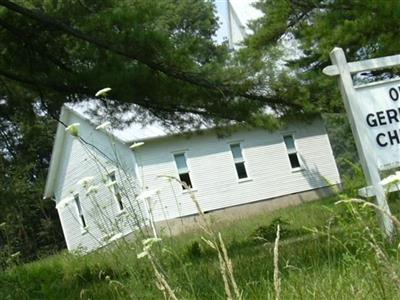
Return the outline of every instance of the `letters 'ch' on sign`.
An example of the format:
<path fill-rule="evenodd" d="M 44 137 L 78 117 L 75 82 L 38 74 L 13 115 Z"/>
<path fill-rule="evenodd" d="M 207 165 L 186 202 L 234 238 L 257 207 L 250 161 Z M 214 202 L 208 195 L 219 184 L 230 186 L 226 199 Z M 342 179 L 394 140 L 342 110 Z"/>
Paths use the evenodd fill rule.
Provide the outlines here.
<path fill-rule="evenodd" d="M 358 111 L 355 111 L 355 121 L 362 125 L 360 129 L 364 139 L 368 139 L 371 147 L 370 151 L 373 151 L 378 169 L 383 170 L 391 169 L 400 166 L 400 80 L 396 80 L 382 83 L 366 85 L 355 88 L 357 96 L 355 103 L 355 107 Z"/>

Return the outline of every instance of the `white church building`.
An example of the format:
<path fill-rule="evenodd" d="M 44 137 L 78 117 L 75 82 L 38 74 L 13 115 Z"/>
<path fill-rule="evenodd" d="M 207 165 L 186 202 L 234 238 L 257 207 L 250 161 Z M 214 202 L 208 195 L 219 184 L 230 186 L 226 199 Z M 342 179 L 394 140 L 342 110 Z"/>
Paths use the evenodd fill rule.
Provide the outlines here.
<path fill-rule="evenodd" d="M 154 235 L 164 231 L 174 233 L 182 231 L 195 222 L 198 211 L 191 197 L 195 197 L 204 211 L 220 218 L 228 217 L 233 218 L 324 197 L 331 192 L 331 188 L 341 184 L 331 147 L 323 122 L 319 117 L 307 123 L 292 123 L 286 128 L 273 132 L 262 129 L 238 129 L 223 137 L 219 137 L 213 129 L 204 129 L 200 133 L 184 134 L 171 134 L 161 128 L 144 128 L 137 126 L 132 130 L 125 132 L 125 141 L 107 127 L 97 128 L 86 116 L 67 106 L 63 106 L 54 144 L 44 197 L 55 199 L 68 250 L 86 249 L 94 250 L 144 227 L 152 229 Z M 225 21 L 225 30 L 220 35 L 227 37 L 231 47 L 237 44 L 245 33 L 233 6 L 227 1 L 216 5 L 227 9 L 220 17 Z M 178 181 L 170 178 L 176 178 L 186 183 L 190 189 L 184 187 Z"/>
<path fill-rule="evenodd" d="M 68 249 L 72 250 L 82 248 L 90 250 L 100 247 L 113 240 L 146 226 L 159 232 L 163 230 L 183 231 L 198 212 L 190 196 L 195 196 L 203 211 L 220 216 L 237 217 L 314 199 L 329 194 L 330 188 L 340 184 L 340 179 L 328 137 L 321 118 L 305 123 L 292 123 L 286 128 L 273 132 L 262 129 L 239 129 L 224 137 L 219 137 L 213 129 L 207 129 L 198 134 L 173 134 L 144 131 L 144 135 L 133 141 L 126 142 L 113 135 L 108 128 L 97 128 L 86 117 L 64 105 L 60 119 L 66 125 L 73 124 L 68 132 L 61 123 L 58 127 L 45 190 L 45 197 L 55 199 Z M 174 177 L 187 183 L 191 188 L 186 190 Z M 182 219 L 188 221 L 186 225 L 181 223 Z"/>

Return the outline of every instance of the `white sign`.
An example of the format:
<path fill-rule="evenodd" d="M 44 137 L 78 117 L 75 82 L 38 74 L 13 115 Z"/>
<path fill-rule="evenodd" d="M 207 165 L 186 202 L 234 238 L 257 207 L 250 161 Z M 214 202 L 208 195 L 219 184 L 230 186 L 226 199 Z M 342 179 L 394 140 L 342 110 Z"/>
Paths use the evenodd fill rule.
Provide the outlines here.
<path fill-rule="evenodd" d="M 365 71 L 400 66 L 400 55 L 391 56 L 355 62 L 347 63 L 343 48 L 334 48 L 330 54 L 333 65 L 326 67 L 323 71 L 326 75 L 333 76 L 339 75 L 339 84 L 343 100 L 350 123 L 363 169 L 367 182 L 376 198 L 377 205 L 381 207 L 379 211 L 382 227 L 389 238 L 393 237 L 394 231 L 394 225 L 391 217 L 391 212 L 386 200 L 386 192 L 381 184 L 380 171 L 400 166 L 400 80 L 390 80 L 359 86 L 354 86 L 351 74 Z"/>
<path fill-rule="evenodd" d="M 378 169 L 383 170 L 391 169 L 400 166 L 400 79 L 381 83 L 376 83 L 355 87 L 356 97 L 352 99 L 354 102 L 353 111 L 356 123 L 359 125 L 361 142 L 366 144 L 369 151 L 373 152 L 374 160 Z"/>

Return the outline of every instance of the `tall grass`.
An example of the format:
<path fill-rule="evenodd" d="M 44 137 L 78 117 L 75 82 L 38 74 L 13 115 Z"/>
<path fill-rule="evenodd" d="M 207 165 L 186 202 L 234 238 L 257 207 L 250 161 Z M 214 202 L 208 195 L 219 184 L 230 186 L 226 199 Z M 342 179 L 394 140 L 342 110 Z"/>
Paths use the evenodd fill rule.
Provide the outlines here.
<path fill-rule="evenodd" d="M 280 299 L 398 299 L 398 286 L 395 280 L 400 268 L 397 244 L 387 243 L 381 234 L 373 211 L 351 203 L 333 205 L 340 198 L 332 198 L 299 206 L 280 210 L 235 222 L 216 223 L 212 229 L 223 234 L 227 252 L 234 268 L 234 276 L 243 299 L 274 299 L 276 295 L 274 272 L 279 267 Z M 83 256 L 64 253 L 29 264 L 14 267 L 0 274 L 0 299 L 159 299 L 164 297 L 162 292 L 156 286 L 156 278 L 150 262 L 136 258 L 139 250 L 128 244 L 109 250 L 105 250 Z M 221 279 L 219 254 L 201 241 L 202 230 L 175 237 L 162 237 L 162 242 L 152 245 L 153 255 L 157 257 L 157 269 L 161 272 L 178 299 L 226 299 L 224 283 Z M 290 221 L 293 229 L 306 227 L 309 235 L 286 239 L 282 235 L 279 241 L 279 260 L 274 262 L 274 239 L 266 242 L 253 239 L 253 233 L 260 226 L 269 224 L 278 217 Z M 390 204 L 396 215 L 400 212 L 400 205 L 396 202 Z"/>
<path fill-rule="evenodd" d="M 254 217 L 222 222 L 212 220 L 202 212 L 200 205 L 192 195 L 202 223 L 198 230 L 175 237 L 166 236 L 148 239 L 145 226 L 148 220 L 143 216 L 138 216 L 135 210 L 137 198 L 129 198 L 132 194 L 121 184 L 121 191 L 132 206 L 133 227 L 140 233 L 133 241 L 122 240 L 114 242 L 112 246 L 84 256 L 71 253 L 62 253 L 33 263 L 11 267 L 0 274 L 0 299 L 220 299 L 397 299 L 400 289 L 400 258 L 397 241 L 387 242 L 381 233 L 375 217 L 372 204 L 357 200 L 349 200 L 351 193 L 303 205 L 260 214 Z M 104 233 L 113 234 L 121 228 L 112 228 L 112 221 L 97 207 L 104 219 L 98 226 L 104 226 Z M 392 202 L 392 211 L 398 215 L 400 210 L 399 202 Z M 107 173 L 107 166 L 97 162 L 100 169 Z M 87 145 L 81 140 L 89 154 L 94 154 Z M 89 200 L 96 203 L 95 192 Z M 114 164 L 121 166 L 117 158 Z"/>

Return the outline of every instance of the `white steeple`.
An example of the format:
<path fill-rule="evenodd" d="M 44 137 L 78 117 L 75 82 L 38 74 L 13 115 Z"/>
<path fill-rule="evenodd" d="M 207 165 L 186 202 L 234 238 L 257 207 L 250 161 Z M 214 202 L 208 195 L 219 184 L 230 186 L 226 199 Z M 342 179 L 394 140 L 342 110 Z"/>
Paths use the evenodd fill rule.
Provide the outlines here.
<path fill-rule="evenodd" d="M 233 48 L 240 43 L 244 39 L 246 35 L 244 26 L 240 18 L 239 18 L 235 8 L 232 4 L 230 0 L 214 0 L 216 7 L 216 12 L 219 19 L 220 27 L 217 32 L 216 38 L 217 42 L 228 41 L 229 47 Z M 245 2 L 247 0 L 241 0 Z"/>

